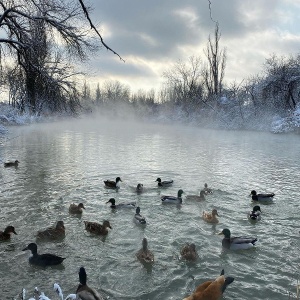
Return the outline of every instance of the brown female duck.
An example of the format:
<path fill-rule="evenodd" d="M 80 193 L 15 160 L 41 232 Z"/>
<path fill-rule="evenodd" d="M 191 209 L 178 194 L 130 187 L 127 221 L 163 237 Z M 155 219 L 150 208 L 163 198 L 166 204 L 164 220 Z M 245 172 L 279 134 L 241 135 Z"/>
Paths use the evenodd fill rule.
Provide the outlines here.
<path fill-rule="evenodd" d="M 204 211 L 203 212 L 202 217 L 205 221 L 209 223 L 213 223 L 215 224 L 219 222 L 218 218 L 215 216 L 219 216 L 217 210 L 215 209 L 213 209 L 211 213 Z"/>
<path fill-rule="evenodd" d="M 69 209 L 69 213 L 74 214 L 82 214 L 84 208 L 85 209 L 84 205 L 82 204 L 84 203 L 79 203 L 78 205 L 73 203 L 71 205 L 70 203 Z"/>
<path fill-rule="evenodd" d="M 60 239 L 65 237 L 65 231 L 64 222 L 62 221 L 58 221 L 55 227 L 50 227 L 44 230 L 38 231 L 37 235 L 37 239 L 45 240 L 49 239 L 51 240 Z"/>
<path fill-rule="evenodd" d="M 183 258 L 190 261 L 194 261 L 198 259 L 198 256 L 195 245 L 194 243 L 189 244 L 188 242 L 181 250 L 180 253 L 182 257 Z"/>
<path fill-rule="evenodd" d="M 85 227 L 86 230 L 92 233 L 100 235 L 107 235 L 108 233 L 108 228 L 112 229 L 112 228 L 109 221 L 104 219 L 103 224 L 101 224 L 94 222 L 84 221 Z"/>
<path fill-rule="evenodd" d="M 154 261 L 154 255 L 148 248 L 148 242 L 146 238 L 143 238 L 142 244 L 142 248 L 136 253 L 137 258 L 143 263 L 153 263 Z"/>

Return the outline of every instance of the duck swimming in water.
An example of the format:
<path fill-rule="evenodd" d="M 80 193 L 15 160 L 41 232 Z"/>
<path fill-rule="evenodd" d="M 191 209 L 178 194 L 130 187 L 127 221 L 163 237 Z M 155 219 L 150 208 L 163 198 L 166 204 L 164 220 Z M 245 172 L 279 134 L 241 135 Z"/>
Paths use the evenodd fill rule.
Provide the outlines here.
<path fill-rule="evenodd" d="M 253 248 L 257 240 L 257 238 L 245 236 L 239 237 L 231 237 L 231 233 L 229 229 L 226 228 L 222 230 L 222 232 L 218 234 L 220 235 L 223 234 L 224 236 L 223 240 L 222 241 L 222 246 L 226 249 L 235 250 L 244 249 L 248 249 Z"/>
<path fill-rule="evenodd" d="M 107 235 L 108 233 L 108 228 L 112 229 L 112 228 L 109 221 L 104 219 L 103 224 L 101 224 L 94 222 L 84 221 L 85 227 L 86 230 L 92 233 L 100 235 Z"/>
<path fill-rule="evenodd" d="M 158 181 L 158 187 L 167 187 L 172 186 L 173 182 L 173 180 L 170 180 L 162 181 L 161 178 L 157 178 L 156 181 L 157 183 Z"/>
<path fill-rule="evenodd" d="M 219 222 L 218 218 L 215 216 L 219 216 L 217 210 L 215 209 L 213 209 L 211 213 L 203 211 L 202 217 L 206 222 L 211 223 L 215 223 L 215 224 Z"/>
<path fill-rule="evenodd" d="M 206 194 L 202 189 L 200 192 L 200 195 L 188 195 L 186 196 L 186 200 L 191 201 L 202 201 L 206 200 L 205 196 Z"/>
<path fill-rule="evenodd" d="M 184 247 L 181 249 L 180 253 L 182 257 L 183 258 L 190 261 L 194 261 L 198 259 L 198 256 L 195 245 L 194 243 L 188 244 L 190 243 L 186 243 Z"/>
<path fill-rule="evenodd" d="M 185 192 L 182 189 L 178 190 L 178 192 L 177 197 L 173 196 L 161 196 L 161 199 L 162 203 L 166 203 L 181 204 L 182 202 L 182 194 Z"/>
<path fill-rule="evenodd" d="M 260 206 L 256 205 L 257 206 L 254 206 L 252 211 L 248 213 L 248 216 L 249 220 L 253 221 L 257 221 L 261 220 L 261 211 Z"/>
<path fill-rule="evenodd" d="M 121 178 L 119 176 L 118 178 L 117 176 L 116 181 L 108 180 L 104 181 L 105 187 L 113 189 L 116 189 L 120 188 L 120 182 L 122 182 Z"/>
<path fill-rule="evenodd" d="M 4 162 L 4 167 L 18 167 L 19 161 L 17 160 L 14 161 Z"/>
<path fill-rule="evenodd" d="M 37 239 L 44 240 L 50 240 L 61 239 L 65 237 L 65 231 L 64 222 L 62 221 L 58 221 L 55 227 L 50 227 L 44 230 L 38 231 L 37 234 Z"/>
<path fill-rule="evenodd" d="M 217 300 L 221 299 L 224 292 L 229 284 L 230 284 L 234 281 L 234 277 L 225 277 L 224 274 L 224 270 L 222 270 L 221 275 L 214 280 L 207 281 L 198 286 L 193 293 L 193 294 L 188 297 L 183 299 L 184 300 Z"/>
<path fill-rule="evenodd" d="M 78 205 L 73 203 L 71 205 L 70 203 L 69 209 L 69 213 L 74 214 L 82 214 L 83 210 L 84 209 L 85 209 L 84 205 L 83 203 L 79 203 Z"/>
<path fill-rule="evenodd" d="M 134 222 L 139 225 L 146 225 L 146 221 L 145 217 L 140 214 L 140 207 L 137 207 L 136 210 L 136 212 L 134 216 Z"/>
<path fill-rule="evenodd" d="M 37 245 L 34 243 L 30 243 L 27 247 L 22 250 L 23 251 L 30 250 L 32 254 L 29 258 L 29 263 L 33 264 L 34 265 L 42 266 L 43 267 L 56 265 L 61 264 L 65 258 L 52 254 L 38 254 L 37 251 Z"/>
<path fill-rule="evenodd" d="M 115 203 L 115 199 L 113 198 L 109 199 L 106 203 L 107 205 L 107 203 L 111 203 L 110 207 L 113 209 L 128 208 L 135 208 L 136 206 L 136 202 L 122 203 L 120 203 L 116 205 Z"/>
<path fill-rule="evenodd" d="M 8 226 L 7 226 L 4 231 L 0 231 L 0 241 L 5 241 L 10 239 L 11 237 L 11 235 L 12 233 L 16 235 L 18 234 L 16 232 L 14 226 L 10 226 L 12 225 Z"/>
<path fill-rule="evenodd" d="M 99 293 L 94 289 L 89 287 L 87 284 L 87 275 L 84 267 L 81 267 L 79 271 L 79 285 L 76 291 L 76 295 L 77 295 L 76 299 L 85 300 L 104 300 L 105 298 Z"/>
<path fill-rule="evenodd" d="M 148 249 L 148 242 L 146 238 L 143 238 L 142 244 L 142 248 L 136 253 L 137 258 L 143 263 L 153 263 L 154 261 L 154 256 L 152 252 Z"/>
<path fill-rule="evenodd" d="M 276 195 L 274 193 L 270 193 L 262 194 L 264 193 L 259 194 L 254 190 L 251 191 L 251 196 L 253 201 L 266 202 L 267 202 L 273 201 L 273 197 Z"/>

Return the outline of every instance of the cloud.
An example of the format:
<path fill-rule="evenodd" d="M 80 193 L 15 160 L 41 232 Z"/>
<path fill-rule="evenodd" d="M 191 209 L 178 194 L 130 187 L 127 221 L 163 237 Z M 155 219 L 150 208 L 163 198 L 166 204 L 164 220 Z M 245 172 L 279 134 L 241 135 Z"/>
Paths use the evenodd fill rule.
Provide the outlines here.
<path fill-rule="evenodd" d="M 191 56 L 201 56 L 205 59 L 203 50 L 206 46 L 209 35 L 214 36 L 215 21 L 218 21 L 221 34 L 220 46 L 227 49 L 226 81 L 241 80 L 246 77 L 261 72 L 261 68 L 264 61 L 271 53 L 286 54 L 295 53 L 300 50 L 299 19 L 300 5 L 290 0 L 242 0 L 191 0 L 185 1 L 179 0 L 151 1 L 129 0 L 124 1 L 110 0 L 99 0 L 93 2 L 94 10 L 91 15 L 93 22 L 97 24 L 106 43 L 126 60 L 125 65 L 116 56 L 105 50 L 100 51 L 91 62 L 93 75 L 101 81 L 105 78 L 112 78 L 129 83 L 132 89 L 136 89 L 135 84 L 139 83 L 138 89 L 144 84 L 149 87 L 159 88 L 159 84 L 163 81 L 162 75 L 163 71 L 179 60 L 186 60 Z"/>

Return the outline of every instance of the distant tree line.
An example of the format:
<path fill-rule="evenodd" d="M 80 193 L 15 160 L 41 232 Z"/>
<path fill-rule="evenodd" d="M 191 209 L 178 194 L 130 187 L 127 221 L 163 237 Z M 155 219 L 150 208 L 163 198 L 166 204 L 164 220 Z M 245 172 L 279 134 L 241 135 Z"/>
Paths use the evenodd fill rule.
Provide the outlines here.
<path fill-rule="evenodd" d="M 95 111 L 125 117 L 129 113 L 141 118 L 150 117 L 164 117 L 171 120 L 178 119 L 189 121 L 202 126 L 213 125 L 219 128 L 248 129 L 256 129 L 260 126 L 264 127 L 271 122 L 275 114 L 285 117 L 293 113 L 299 106 L 300 80 L 300 55 L 285 57 L 272 56 L 266 59 L 261 74 L 246 79 L 239 83 L 234 82 L 226 86 L 224 83 L 226 66 L 226 49 L 220 46 L 221 34 L 217 22 L 213 35 L 208 37 L 207 45 L 202 54 L 193 55 L 184 60 L 177 61 L 171 68 L 163 73 L 164 84 L 160 90 L 131 92 L 130 87 L 117 81 L 108 81 L 92 90 L 88 83 L 79 86 L 78 76 L 83 74 L 74 68 L 75 62 L 88 60 L 89 55 L 103 46 L 122 59 L 119 55 L 106 45 L 89 16 L 90 8 L 85 6 L 83 0 L 62 1 L 58 0 L 8 0 L 0 2 L 0 27 L 2 34 L 0 41 L 0 88 L 9 90 L 9 103 L 21 111 L 28 111 L 34 114 L 65 112 L 75 114 L 81 111 L 88 112 Z"/>

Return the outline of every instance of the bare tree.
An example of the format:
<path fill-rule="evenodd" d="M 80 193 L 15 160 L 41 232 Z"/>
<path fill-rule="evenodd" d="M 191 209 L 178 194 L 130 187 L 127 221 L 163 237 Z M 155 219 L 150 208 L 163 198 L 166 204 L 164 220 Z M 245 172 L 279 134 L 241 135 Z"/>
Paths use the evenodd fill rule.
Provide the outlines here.
<path fill-rule="evenodd" d="M 47 0 L 8 0 L 0 2 L 0 28 L 5 35 L 0 41 L 0 60 L 1 67 L 11 63 L 11 57 L 16 61 L 14 68 L 9 70 L 16 70 L 8 75 L 11 83 L 14 74 L 21 75 L 23 88 L 17 89 L 25 91 L 25 98 L 20 98 L 19 104 L 22 109 L 28 108 L 33 112 L 40 111 L 42 107 L 47 105 L 50 110 L 60 110 L 70 105 L 73 110 L 79 104 L 78 93 L 74 81 L 70 78 L 78 73 L 72 71 L 71 61 L 87 59 L 89 52 L 97 49 L 96 42 L 96 37 L 100 38 L 102 46 L 121 57 L 105 44 L 101 36 L 93 24 L 89 16 L 89 8 L 85 6 L 83 0 L 73 1 Z M 53 94 L 60 97 L 53 100 Z M 96 36 L 91 36 L 91 31 L 96 34 Z M 8 62 L 4 63 L 6 58 Z"/>
<path fill-rule="evenodd" d="M 209 98 L 212 95 L 220 95 L 221 93 L 223 80 L 224 78 L 226 63 L 226 49 L 220 49 L 220 44 L 219 46 L 221 36 L 218 23 L 216 23 L 213 41 L 209 35 L 206 52 L 204 51 L 208 61 L 208 67 L 204 70 L 203 75 L 205 84 Z"/>

